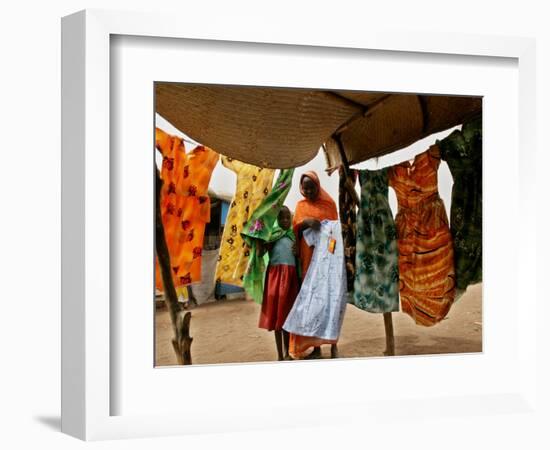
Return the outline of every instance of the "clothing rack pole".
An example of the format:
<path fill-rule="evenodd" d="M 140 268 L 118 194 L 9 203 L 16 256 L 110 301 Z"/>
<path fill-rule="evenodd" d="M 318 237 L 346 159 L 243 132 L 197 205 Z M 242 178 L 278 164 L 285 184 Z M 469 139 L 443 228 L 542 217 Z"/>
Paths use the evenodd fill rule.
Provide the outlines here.
<path fill-rule="evenodd" d="M 350 174 L 349 163 L 343 144 L 340 133 L 335 133 L 332 137 L 337 144 L 342 161 L 342 165 L 344 170 L 345 175 L 349 178 Z"/>
<path fill-rule="evenodd" d="M 386 349 L 383 353 L 387 356 L 395 356 L 395 346 L 393 326 L 392 313 L 391 312 L 387 312 L 383 314 L 384 322 L 386 337 Z"/>
<path fill-rule="evenodd" d="M 383 355 L 390 356 L 395 356 L 395 342 L 394 335 L 392 314 L 391 312 L 383 313 L 384 324 L 386 339 L 386 348 Z M 332 137 L 337 144 L 342 161 L 342 165 L 346 178 L 351 179 L 350 176 L 349 161 L 346 154 L 341 137 L 340 133 L 335 133 Z"/>
<path fill-rule="evenodd" d="M 191 316 L 191 312 L 184 312 L 179 305 L 176 290 L 172 279 L 170 257 L 164 231 L 160 209 L 160 194 L 163 182 L 160 177 L 158 169 L 155 166 L 155 181 L 156 199 L 155 212 L 156 216 L 155 233 L 155 244 L 164 290 L 164 297 L 167 304 L 173 328 L 174 336 L 172 343 L 177 359 L 179 365 L 192 365 L 191 352 L 191 344 L 193 339 L 189 334 Z"/>

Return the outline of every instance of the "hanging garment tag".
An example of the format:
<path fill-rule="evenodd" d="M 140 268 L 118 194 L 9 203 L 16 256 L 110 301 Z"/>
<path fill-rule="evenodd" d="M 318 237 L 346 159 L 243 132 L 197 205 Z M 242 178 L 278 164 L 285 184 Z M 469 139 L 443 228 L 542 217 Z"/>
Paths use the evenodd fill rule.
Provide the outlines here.
<path fill-rule="evenodd" d="M 329 240 L 328 247 L 328 251 L 333 254 L 334 254 L 336 243 L 336 239 L 332 238 Z"/>

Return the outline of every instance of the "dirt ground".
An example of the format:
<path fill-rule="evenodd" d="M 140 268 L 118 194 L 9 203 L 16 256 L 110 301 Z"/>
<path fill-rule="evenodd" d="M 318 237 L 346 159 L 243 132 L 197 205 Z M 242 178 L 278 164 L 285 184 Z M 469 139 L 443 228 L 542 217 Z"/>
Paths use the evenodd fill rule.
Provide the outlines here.
<path fill-rule="evenodd" d="M 191 347 L 193 364 L 201 364 L 276 361 L 276 348 L 273 334 L 257 327 L 260 306 L 251 301 L 243 299 L 236 299 L 204 304 L 192 309 L 191 335 L 194 339 Z M 396 355 L 408 355 L 482 352 L 482 284 L 470 287 L 453 307 L 447 318 L 434 327 L 427 328 L 415 325 L 411 318 L 402 313 L 393 313 Z M 340 357 L 357 357 L 382 356 L 385 348 L 385 335 L 382 315 L 364 312 L 353 306 L 348 304 L 338 346 Z M 165 307 L 156 310 L 155 357 L 157 367 L 177 364 L 171 343 L 172 331 L 169 316 Z M 325 358 L 330 357 L 330 346 L 324 346 L 322 350 Z"/>

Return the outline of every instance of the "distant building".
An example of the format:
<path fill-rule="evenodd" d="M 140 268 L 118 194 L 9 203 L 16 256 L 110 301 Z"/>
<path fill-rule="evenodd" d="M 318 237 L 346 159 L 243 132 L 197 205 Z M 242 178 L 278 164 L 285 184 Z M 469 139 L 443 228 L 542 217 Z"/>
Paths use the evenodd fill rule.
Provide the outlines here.
<path fill-rule="evenodd" d="M 216 250 L 215 255 L 215 260 L 217 263 L 217 258 L 221 244 L 221 239 L 232 199 L 231 195 L 222 194 L 209 191 L 209 195 L 211 200 L 211 220 L 207 225 L 205 231 L 203 261 L 205 265 L 204 257 L 215 253 L 212 251 Z M 244 290 L 240 287 L 224 283 L 216 283 L 214 279 L 214 297 L 218 300 L 233 297 L 244 297 Z M 212 265 L 210 260 L 205 262 L 209 267 L 213 265 L 213 270 L 208 275 L 213 277 L 215 269 L 215 261 Z"/>

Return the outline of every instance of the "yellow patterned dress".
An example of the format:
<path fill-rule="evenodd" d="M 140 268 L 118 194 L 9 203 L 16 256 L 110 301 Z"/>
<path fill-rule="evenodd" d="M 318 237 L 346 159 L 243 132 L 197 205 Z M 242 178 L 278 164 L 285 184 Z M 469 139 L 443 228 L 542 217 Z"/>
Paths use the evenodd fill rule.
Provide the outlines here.
<path fill-rule="evenodd" d="M 242 287 L 243 278 L 249 258 L 249 250 L 239 234 L 259 204 L 272 189 L 273 179 L 275 170 L 257 167 L 222 155 L 221 161 L 224 166 L 237 174 L 237 183 L 236 192 L 231 204 L 225 224 L 215 276 L 217 281 Z"/>

